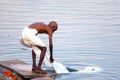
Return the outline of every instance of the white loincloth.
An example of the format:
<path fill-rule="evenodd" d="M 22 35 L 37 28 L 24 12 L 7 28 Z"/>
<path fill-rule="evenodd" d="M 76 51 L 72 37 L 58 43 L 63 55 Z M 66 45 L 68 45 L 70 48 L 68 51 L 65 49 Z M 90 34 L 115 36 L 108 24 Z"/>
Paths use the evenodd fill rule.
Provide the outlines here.
<path fill-rule="evenodd" d="M 20 43 L 24 45 L 25 46 L 32 48 L 32 46 L 36 45 L 37 46 L 45 46 L 45 45 L 41 39 L 37 36 L 35 35 L 39 32 L 35 29 L 31 29 L 27 27 L 26 26 L 22 32 L 21 36 L 20 37 Z"/>

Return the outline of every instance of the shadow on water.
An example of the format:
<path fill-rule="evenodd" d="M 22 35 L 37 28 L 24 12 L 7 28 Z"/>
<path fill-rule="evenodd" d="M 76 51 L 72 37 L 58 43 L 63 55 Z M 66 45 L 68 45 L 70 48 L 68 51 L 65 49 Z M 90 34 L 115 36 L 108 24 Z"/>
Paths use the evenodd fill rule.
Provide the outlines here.
<path fill-rule="evenodd" d="M 78 70 L 68 67 L 67 66 L 67 70 L 70 72 L 77 72 Z"/>

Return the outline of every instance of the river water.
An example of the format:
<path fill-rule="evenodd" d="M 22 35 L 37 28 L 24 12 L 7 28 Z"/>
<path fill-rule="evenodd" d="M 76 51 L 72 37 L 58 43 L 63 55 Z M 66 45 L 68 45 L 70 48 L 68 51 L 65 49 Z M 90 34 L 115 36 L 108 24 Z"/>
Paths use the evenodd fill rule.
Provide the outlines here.
<path fill-rule="evenodd" d="M 19 43 L 19 37 L 23 28 L 29 25 L 34 22 L 43 22 L 47 24 L 53 20 L 58 22 L 59 28 L 54 34 L 53 40 L 54 46 L 54 56 L 55 60 L 59 62 L 64 64 L 65 66 L 73 68 L 78 70 L 82 69 L 87 66 L 94 66 L 99 67 L 103 69 L 103 72 L 92 74 L 73 73 L 69 74 L 63 74 L 55 76 L 55 80 L 120 80 L 120 1 L 118 0 L 51 0 L 1 0 L 0 3 L 0 60 L 12 60 L 17 59 L 25 61 L 29 63 L 30 64 L 32 64 L 31 55 L 31 49 L 27 48 L 23 46 Z M 47 35 L 42 34 L 44 35 L 39 35 L 44 41 L 48 47 L 48 39 Z"/>

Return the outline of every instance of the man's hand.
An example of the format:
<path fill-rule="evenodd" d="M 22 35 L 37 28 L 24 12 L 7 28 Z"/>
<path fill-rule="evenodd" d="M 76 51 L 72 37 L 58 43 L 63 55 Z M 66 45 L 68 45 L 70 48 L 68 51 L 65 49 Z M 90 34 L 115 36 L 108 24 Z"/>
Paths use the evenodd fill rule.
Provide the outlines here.
<path fill-rule="evenodd" d="M 50 58 L 50 62 L 53 63 L 54 61 L 54 60 L 51 56 Z"/>

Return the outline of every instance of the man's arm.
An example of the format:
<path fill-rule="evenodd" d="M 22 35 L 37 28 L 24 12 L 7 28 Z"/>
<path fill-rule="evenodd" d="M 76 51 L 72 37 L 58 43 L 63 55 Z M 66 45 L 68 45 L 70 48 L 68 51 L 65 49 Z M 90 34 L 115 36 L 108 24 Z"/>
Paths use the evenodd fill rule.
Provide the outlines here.
<path fill-rule="evenodd" d="M 54 61 L 53 56 L 53 50 L 52 37 L 52 32 L 49 36 L 49 44 L 50 56 L 50 62 L 53 62 Z"/>

